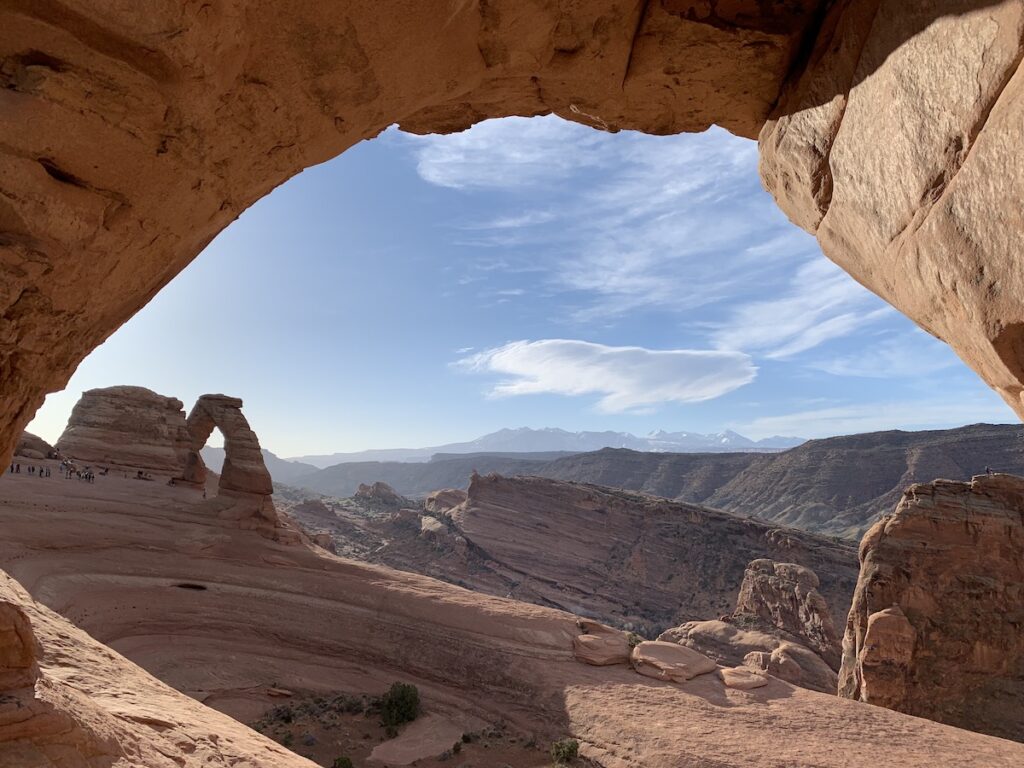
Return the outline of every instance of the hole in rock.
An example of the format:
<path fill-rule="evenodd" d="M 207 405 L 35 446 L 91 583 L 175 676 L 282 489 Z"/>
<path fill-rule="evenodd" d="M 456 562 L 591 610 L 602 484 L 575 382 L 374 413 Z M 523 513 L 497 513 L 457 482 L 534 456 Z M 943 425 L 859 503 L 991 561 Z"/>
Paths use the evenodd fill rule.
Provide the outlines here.
<path fill-rule="evenodd" d="M 199 584 L 187 582 L 183 582 L 175 585 L 174 586 L 178 588 L 183 589 L 198 591 L 205 591 L 208 589 L 206 586 Z"/>

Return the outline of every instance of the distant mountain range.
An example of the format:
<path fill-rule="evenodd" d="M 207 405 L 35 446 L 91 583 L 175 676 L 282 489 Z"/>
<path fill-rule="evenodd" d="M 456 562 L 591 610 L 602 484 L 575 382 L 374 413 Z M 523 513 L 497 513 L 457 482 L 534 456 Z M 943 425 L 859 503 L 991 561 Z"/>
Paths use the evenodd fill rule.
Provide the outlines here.
<path fill-rule="evenodd" d="M 416 449 L 384 449 L 347 453 L 299 456 L 287 460 L 325 468 L 339 464 L 376 461 L 399 462 L 427 462 L 436 454 L 502 454 L 560 452 L 578 453 L 595 451 L 604 448 L 623 448 L 637 451 L 685 453 L 752 452 L 775 452 L 792 448 L 806 441 L 800 438 L 777 436 L 755 441 L 730 430 L 713 434 L 655 431 L 642 438 L 626 432 L 572 432 L 555 428 L 535 429 L 525 428 L 503 429 L 470 441 Z"/>
<path fill-rule="evenodd" d="M 267 449 L 261 449 L 266 466 L 274 481 L 287 484 L 299 477 L 318 471 L 318 467 L 300 462 L 282 459 Z M 207 467 L 220 474 L 224 460 L 224 449 L 220 447 L 204 446 L 200 452 Z"/>
<path fill-rule="evenodd" d="M 939 479 L 966 480 L 990 467 L 1001 472 L 1024 474 L 1024 426 L 979 424 L 955 429 L 916 432 L 888 431 L 808 441 L 782 453 L 751 452 L 748 448 L 729 453 L 671 453 L 612 448 L 553 456 L 549 453 L 484 453 L 438 456 L 431 461 L 415 463 L 389 462 L 342 463 L 285 481 L 275 474 L 275 480 L 331 496 L 350 497 L 361 483 L 384 481 L 405 496 L 419 496 L 444 487 L 467 488 L 472 472 L 540 476 L 559 480 L 590 483 L 636 491 L 757 517 L 809 531 L 858 539 L 879 516 L 891 512 L 905 489 L 911 484 Z"/>

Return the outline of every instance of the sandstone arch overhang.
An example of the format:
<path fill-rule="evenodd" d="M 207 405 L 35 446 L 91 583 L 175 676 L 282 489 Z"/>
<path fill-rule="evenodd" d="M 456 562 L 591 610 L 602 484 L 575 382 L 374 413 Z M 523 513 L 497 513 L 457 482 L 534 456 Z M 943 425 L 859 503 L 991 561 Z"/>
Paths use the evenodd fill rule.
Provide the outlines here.
<path fill-rule="evenodd" d="M 0 435 L 0 454 L 6 456 L 47 393 L 61 389 L 82 359 L 147 302 L 244 209 L 303 168 L 325 161 L 394 123 L 415 132 L 450 132 L 493 116 L 554 114 L 605 130 L 630 129 L 662 134 L 702 130 L 714 122 L 744 136 L 760 135 L 765 183 L 794 221 L 817 234 L 826 254 L 861 282 L 949 344 L 1023 416 L 1018 325 L 1024 321 L 1024 275 L 1018 267 L 1024 182 L 1021 18 L 1024 0 L 945 0 L 914 4 L 896 0 L 595 0 L 585 3 L 562 0 L 375 0 L 330 4 L 307 0 L 84 2 L 78 0 L 9 0 L 0 11 Z"/>

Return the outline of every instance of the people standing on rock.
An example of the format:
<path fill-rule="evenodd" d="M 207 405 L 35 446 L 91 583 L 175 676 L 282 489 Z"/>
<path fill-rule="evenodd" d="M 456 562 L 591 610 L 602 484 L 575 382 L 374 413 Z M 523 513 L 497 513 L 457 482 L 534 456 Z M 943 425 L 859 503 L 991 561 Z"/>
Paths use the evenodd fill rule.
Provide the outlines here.
<path fill-rule="evenodd" d="M 989 466 L 985 466 L 985 471 L 986 475 L 991 475 L 993 474 L 993 470 Z"/>

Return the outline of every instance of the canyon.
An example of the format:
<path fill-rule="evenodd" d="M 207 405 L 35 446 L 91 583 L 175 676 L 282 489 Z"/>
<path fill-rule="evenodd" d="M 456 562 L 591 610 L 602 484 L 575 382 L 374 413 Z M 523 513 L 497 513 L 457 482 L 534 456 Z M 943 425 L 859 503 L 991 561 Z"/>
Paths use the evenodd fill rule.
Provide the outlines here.
<path fill-rule="evenodd" d="M 745 453 L 663 453 L 613 449 L 556 457 L 522 454 L 435 455 L 428 463 L 375 462 L 338 464 L 309 474 L 291 474 L 287 483 L 330 496 L 351 497 L 360 483 L 384 481 L 406 496 L 420 496 L 440 488 L 466 488 L 472 473 L 524 474 L 615 487 L 716 508 L 813 532 L 858 540 L 879 517 L 892 511 L 907 486 L 941 477 L 965 481 L 989 467 L 1012 474 L 1024 474 L 1024 429 L 1018 425 L 977 425 L 953 429 L 915 432 L 889 431 L 813 440 L 781 452 L 767 454 Z"/>
<path fill-rule="evenodd" d="M 585 758 L 610 767 L 704 765 L 710 752 L 721 766 L 796 764 L 848 765 L 869 749 L 879 766 L 924 766 L 943 759 L 976 766 L 1013 765 L 1023 757 L 1022 746 L 793 686 L 773 677 L 748 690 L 732 675 L 700 674 L 682 685 L 639 675 L 624 664 L 594 667 L 573 658 L 579 618 L 559 610 L 473 592 L 420 575 L 334 556 L 300 536 L 275 538 L 205 513 L 200 489 L 113 472 L 92 482 L 8 474 L 0 483 L 0 514 L 6 535 L 0 545 L 0 565 L 33 594 L 5 580 L 2 602 L 16 609 L 19 634 L 24 675 L 37 675 L 35 687 L 16 688 L 18 703 L 0 711 L 0 751 L 26 766 L 78 766 L 104 760 L 113 765 L 308 765 L 301 757 L 201 706 L 250 723 L 282 702 L 326 695 L 378 693 L 397 679 L 417 684 L 434 727 L 458 733 L 500 727 L 516 745 L 517 766 L 546 766 L 546 744 L 571 732 L 579 741 Z M 767 743 L 766 721 L 791 735 L 782 744 Z M 675 715 L 686 712 L 685 728 Z"/>

